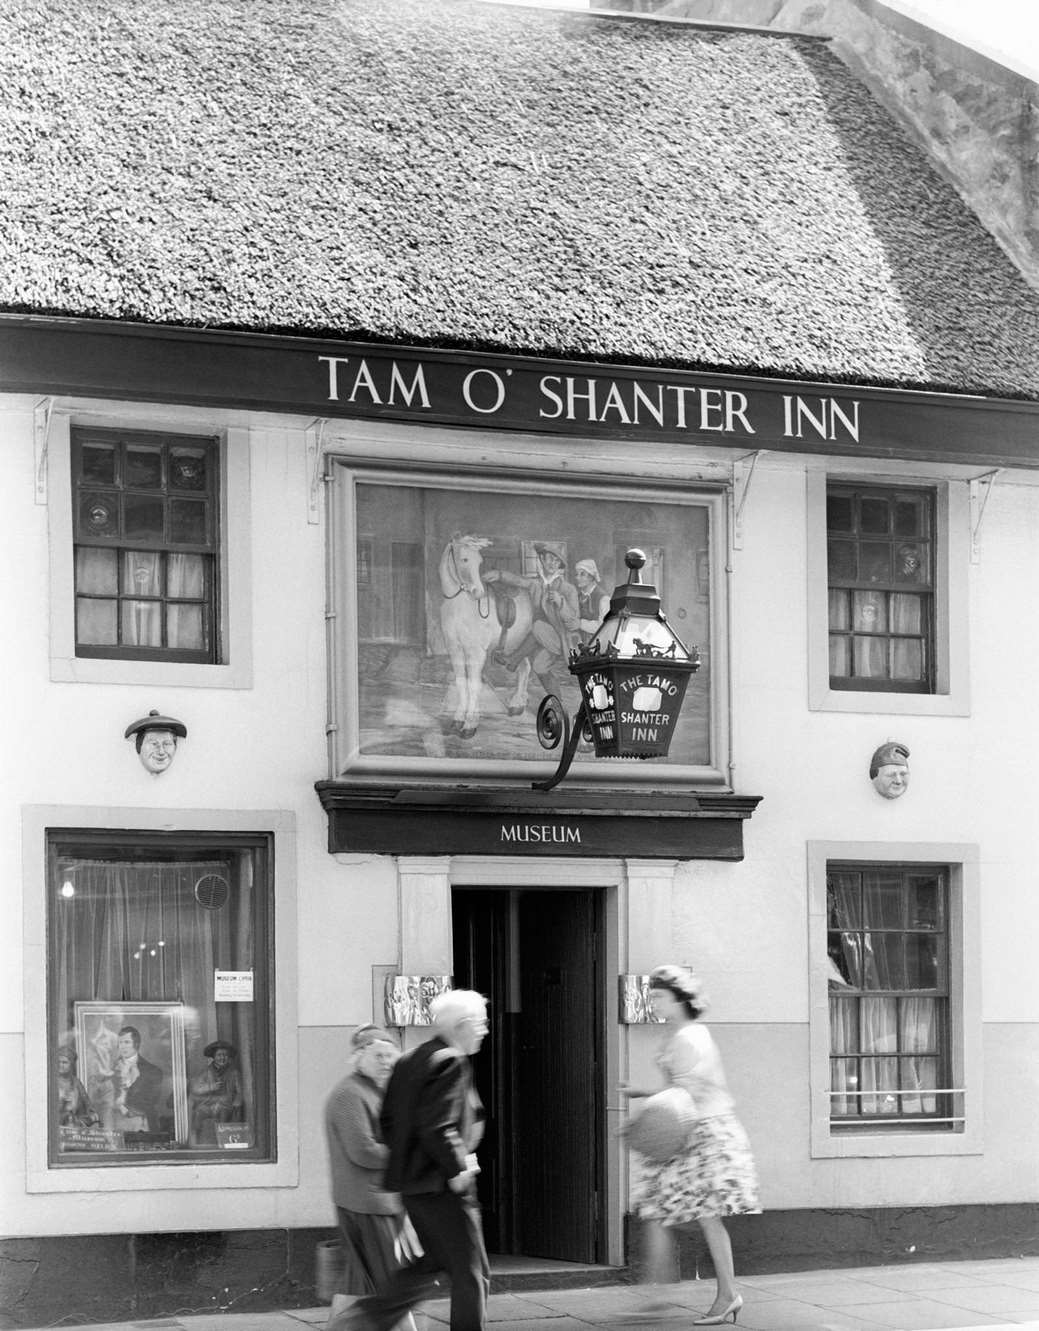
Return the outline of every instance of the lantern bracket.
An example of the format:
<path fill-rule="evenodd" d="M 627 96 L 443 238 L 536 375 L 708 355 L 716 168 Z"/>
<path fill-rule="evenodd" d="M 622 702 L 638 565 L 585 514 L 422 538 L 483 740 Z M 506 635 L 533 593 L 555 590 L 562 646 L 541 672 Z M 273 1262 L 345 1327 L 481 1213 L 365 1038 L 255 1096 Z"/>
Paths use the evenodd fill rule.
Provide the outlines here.
<path fill-rule="evenodd" d="M 587 716 L 583 699 L 571 722 L 560 698 L 554 694 L 548 694 L 542 700 L 537 713 L 536 723 L 538 738 L 543 748 L 554 749 L 561 744 L 563 749 L 556 772 L 548 780 L 532 782 L 532 789 L 544 791 L 551 790 L 563 780 L 569 771 L 579 743 L 587 728 Z"/>

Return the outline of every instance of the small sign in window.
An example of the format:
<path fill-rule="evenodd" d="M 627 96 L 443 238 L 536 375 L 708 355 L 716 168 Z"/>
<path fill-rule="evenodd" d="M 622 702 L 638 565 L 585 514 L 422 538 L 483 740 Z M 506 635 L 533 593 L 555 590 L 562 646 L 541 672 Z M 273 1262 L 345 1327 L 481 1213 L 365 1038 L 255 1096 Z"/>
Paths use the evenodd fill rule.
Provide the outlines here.
<path fill-rule="evenodd" d="M 253 1002 L 253 971 L 232 971 L 216 970 L 214 981 L 214 1002 Z"/>

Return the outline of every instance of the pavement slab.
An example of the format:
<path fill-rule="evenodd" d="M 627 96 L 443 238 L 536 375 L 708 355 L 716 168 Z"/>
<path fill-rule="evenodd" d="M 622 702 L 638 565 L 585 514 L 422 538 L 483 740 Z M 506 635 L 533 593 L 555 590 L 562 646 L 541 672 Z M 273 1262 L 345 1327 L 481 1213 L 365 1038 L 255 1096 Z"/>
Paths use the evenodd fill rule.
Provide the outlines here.
<path fill-rule="evenodd" d="M 1039 1257 L 952 1262 L 931 1261 L 750 1276 L 740 1280 L 744 1302 L 735 1331 L 983 1331 L 996 1326 L 1008 1331 L 1039 1331 Z M 491 1295 L 489 1303 L 489 1331 L 586 1331 L 596 1327 L 617 1331 L 690 1331 L 693 1318 L 709 1306 L 715 1294 L 712 1279 L 657 1286 L 601 1285 L 579 1288 L 510 1291 Z M 73 1326 L 62 1322 L 60 1331 L 323 1331 L 330 1309 L 324 1307 L 258 1312 L 176 1312 L 150 1320 Z M 418 1331 L 448 1331 L 449 1299 L 441 1298 L 422 1305 L 414 1314 Z M 646 1315 L 647 1306 L 660 1304 L 660 1310 Z"/>

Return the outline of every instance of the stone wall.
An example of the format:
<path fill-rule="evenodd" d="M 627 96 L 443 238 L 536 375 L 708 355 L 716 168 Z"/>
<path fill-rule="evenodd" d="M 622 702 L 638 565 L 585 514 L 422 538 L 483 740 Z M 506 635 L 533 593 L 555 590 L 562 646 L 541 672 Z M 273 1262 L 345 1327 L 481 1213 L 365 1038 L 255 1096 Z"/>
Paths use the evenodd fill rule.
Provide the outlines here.
<path fill-rule="evenodd" d="M 835 53 L 851 67 L 963 197 L 1034 288 L 1039 289 L 1039 86 L 1035 81 L 915 21 L 893 12 L 880 0 L 617 0 L 605 5 L 601 7 L 703 21 L 753 25 L 832 36 Z"/>

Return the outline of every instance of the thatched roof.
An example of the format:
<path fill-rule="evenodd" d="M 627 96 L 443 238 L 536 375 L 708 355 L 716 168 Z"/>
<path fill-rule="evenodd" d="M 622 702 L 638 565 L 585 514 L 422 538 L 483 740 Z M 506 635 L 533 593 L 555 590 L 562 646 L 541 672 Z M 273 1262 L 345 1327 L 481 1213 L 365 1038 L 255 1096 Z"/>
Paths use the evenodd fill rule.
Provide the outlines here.
<path fill-rule="evenodd" d="M 444 0 L 0 0 L 0 310 L 297 333 L 1039 397 L 1039 300 L 960 199 L 821 40 Z"/>

